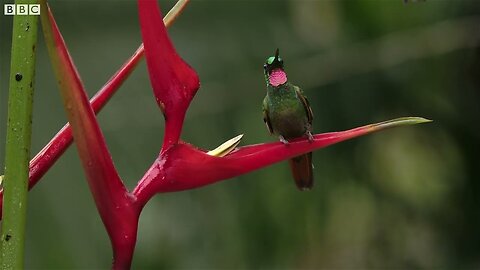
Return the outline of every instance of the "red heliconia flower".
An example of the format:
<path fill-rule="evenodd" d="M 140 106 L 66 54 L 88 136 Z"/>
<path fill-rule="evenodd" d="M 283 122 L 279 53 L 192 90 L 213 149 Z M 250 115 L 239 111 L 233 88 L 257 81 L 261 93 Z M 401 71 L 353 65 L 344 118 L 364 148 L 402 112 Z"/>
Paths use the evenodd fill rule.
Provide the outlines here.
<path fill-rule="evenodd" d="M 236 149 L 222 157 L 212 155 L 180 140 L 184 118 L 190 103 L 199 87 L 199 80 L 195 71 L 177 54 L 173 45 L 169 38 L 158 7 L 157 1 L 139 0 L 138 5 L 143 44 L 99 92 L 89 103 L 80 78 L 51 12 L 43 0 L 41 14 L 43 30 L 55 74 L 57 78 L 70 125 L 66 125 L 52 140 L 30 163 L 30 177 L 29 188 L 33 187 L 71 143 L 73 136 L 94 200 L 111 240 L 113 252 L 113 269 L 126 269 L 130 267 L 136 240 L 138 220 L 141 210 L 151 197 L 157 193 L 178 191 L 196 188 L 234 177 L 329 145 L 377 131 L 392 127 L 428 122 L 426 119 L 414 117 L 402 118 L 356 128 L 347 131 L 326 133 L 314 135 L 313 143 L 303 139 L 292 140 L 288 147 L 279 142 L 267 143 L 246 146 Z M 115 168 L 95 115 L 120 86 L 143 56 L 145 52 L 150 79 L 156 100 L 166 121 L 164 141 L 158 157 L 131 193 L 127 190 Z M 181 0 L 174 9 L 174 18 L 188 1 Z"/>

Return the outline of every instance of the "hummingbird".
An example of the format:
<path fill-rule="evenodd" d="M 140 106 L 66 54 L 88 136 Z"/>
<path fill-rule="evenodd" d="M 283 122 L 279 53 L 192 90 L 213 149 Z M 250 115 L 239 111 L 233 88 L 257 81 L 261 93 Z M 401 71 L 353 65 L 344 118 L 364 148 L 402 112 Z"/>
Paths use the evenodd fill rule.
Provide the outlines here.
<path fill-rule="evenodd" d="M 277 49 L 274 56 L 269 57 L 264 64 L 264 71 L 267 88 L 267 93 L 263 101 L 263 119 L 271 135 L 278 135 L 280 141 L 288 146 L 288 140 L 301 137 L 306 136 L 311 143 L 313 140 L 312 129 L 313 113 L 308 101 L 301 89 L 288 81 L 286 73 L 284 69 L 284 62 L 279 56 L 279 49 Z M 312 152 L 295 157 L 289 160 L 290 167 L 297 187 L 302 191 L 311 189 L 313 186 L 313 177 Z"/>

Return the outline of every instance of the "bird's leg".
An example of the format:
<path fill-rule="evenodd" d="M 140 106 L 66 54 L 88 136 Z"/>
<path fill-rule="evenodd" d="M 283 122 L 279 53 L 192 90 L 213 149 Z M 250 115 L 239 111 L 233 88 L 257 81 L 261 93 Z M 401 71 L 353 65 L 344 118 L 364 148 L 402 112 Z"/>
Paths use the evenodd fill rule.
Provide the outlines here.
<path fill-rule="evenodd" d="M 279 139 L 284 145 L 288 145 L 290 143 L 281 135 L 279 135 Z"/>
<path fill-rule="evenodd" d="M 312 131 L 307 130 L 306 132 L 307 138 L 308 136 L 308 140 L 311 144 L 314 140 L 314 138 L 311 132 Z"/>

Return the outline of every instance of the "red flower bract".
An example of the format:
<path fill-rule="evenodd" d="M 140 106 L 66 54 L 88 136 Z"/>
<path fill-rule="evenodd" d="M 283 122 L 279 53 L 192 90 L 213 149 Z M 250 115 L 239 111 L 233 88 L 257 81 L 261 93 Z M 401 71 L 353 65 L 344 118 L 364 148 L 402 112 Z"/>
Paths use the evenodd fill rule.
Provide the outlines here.
<path fill-rule="evenodd" d="M 157 193 L 178 191 L 196 188 L 240 175 L 290 158 L 346 140 L 393 127 L 428 122 L 426 119 L 414 117 L 405 117 L 360 127 L 340 132 L 333 132 L 314 135 L 314 142 L 309 142 L 306 138 L 293 140 L 287 146 L 280 142 L 266 143 L 241 147 L 224 157 L 211 156 L 189 144 L 181 142 L 171 147 L 158 158 L 139 183 L 133 192 L 139 203 L 146 203 L 150 197 Z"/>
<path fill-rule="evenodd" d="M 144 44 L 147 63 L 150 79 L 157 102 L 162 110 L 164 114 L 166 124 L 164 141 L 162 152 L 178 141 L 180 136 L 181 131 L 186 111 L 192 99 L 199 87 L 199 80 L 195 71 L 178 56 L 168 36 L 161 17 L 157 1 L 138 1 L 139 12 L 141 30 Z"/>

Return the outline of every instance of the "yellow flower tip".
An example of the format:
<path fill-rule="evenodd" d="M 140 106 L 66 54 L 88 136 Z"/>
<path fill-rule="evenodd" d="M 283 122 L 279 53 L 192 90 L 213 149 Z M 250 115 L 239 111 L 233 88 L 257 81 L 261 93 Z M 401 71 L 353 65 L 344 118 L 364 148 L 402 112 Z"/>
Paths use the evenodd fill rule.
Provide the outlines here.
<path fill-rule="evenodd" d="M 409 125 L 420 124 L 425 123 L 432 122 L 432 120 L 420 117 L 400 117 L 402 118 L 398 118 L 378 123 L 374 124 L 368 126 L 368 131 L 374 131 L 395 127 Z"/>
<path fill-rule="evenodd" d="M 419 117 L 419 121 L 421 121 L 418 123 L 424 123 L 433 122 L 433 120 Z"/>
<path fill-rule="evenodd" d="M 206 153 L 209 155 L 218 157 L 222 157 L 227 155 L 235 149 L 236 147 L 240 142 L 243 137 L 244 133 L 239 135 L 225 142 L 216 148 Z"/>

